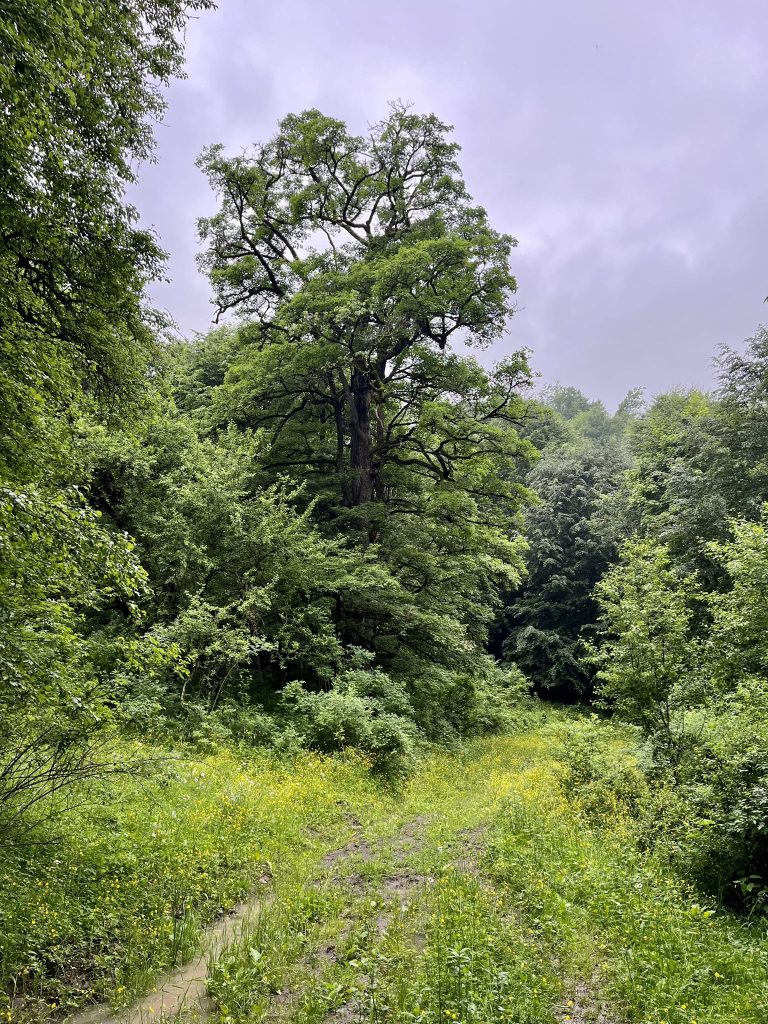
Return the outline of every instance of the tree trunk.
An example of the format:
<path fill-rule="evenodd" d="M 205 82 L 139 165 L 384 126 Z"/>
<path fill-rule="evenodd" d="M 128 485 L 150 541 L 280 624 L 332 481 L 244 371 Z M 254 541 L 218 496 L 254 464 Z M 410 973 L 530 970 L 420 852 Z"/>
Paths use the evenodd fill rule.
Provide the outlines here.
<path fill-rule="evenodd" d="M 350 507 L 352 502 L 350 483 L 345 470 L 345 443 L 346 439 L 344 418 L 345 402 L 343 398 L 341 400 L 334 402 L 334 418 L 336 433 L 336 472 L 340 487 L 343 506 Z"/>
<path fill-rule="evenodd" d="M 350 442 L 350 506 L 356 507 L 370 501 L 373 495 L 372 451 L 371 436 L 371 386 L 368 374 L 355 368 L 352 375 L 350 394 L 350 423 L 351 427 Z"/>

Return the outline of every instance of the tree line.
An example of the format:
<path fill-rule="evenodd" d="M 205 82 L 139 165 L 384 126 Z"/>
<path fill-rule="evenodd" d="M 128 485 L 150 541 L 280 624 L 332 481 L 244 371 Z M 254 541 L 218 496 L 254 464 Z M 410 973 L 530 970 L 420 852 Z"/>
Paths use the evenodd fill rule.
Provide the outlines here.
<path fill-rule="evenodd" d="M 218 213 L 199 222 L 202 267 L 209 277 L 219 324 L 205 336 L 183 341 L 146 300 L 145 285 L 162 271 L 163 253 L 125 197 L 138 161 L 149 157 L 164 84 L 181 72 L 184 20 L 208 1 L 30 3 L 2 15 L 0 81 L 5 115 L 0 202 L 0 420 L 0 819 L 8 836 L 53 792 L 94 772 L 116 770 L 110 740 L 132 731 L 176 742 L 250 742 L 282 748 L 363 749 L 379 771 L 405 772 L 423 744 L 515 727 L 527 693 L 598 707 L 640 729 L 656 797 L 655 819 L 685 871 L 717 892 L 761 893 L 766 868 L 766 642 L 768 451 L 768 334 L 762 330 L 741 350 L 721 349 L 713 393 L 675 391 L 650 401 L 632 390 L 614 414 L 567 384 L 536 391 L 527 351 L 513 352 L 489 369 L 474 356 L 502 338 L 514 309 L 513 238 L 495 230 L 467 192 L 450 126 L 398 103 L 362 136 L 316 109 L 286 116 L 271 139 L 235 157 L 213 144 L 198 161 L 218 201 Z"/>
<path fill-rule="evenodd" d="M 494 636 L 496 653 L 522 667 L 540 694 L 571 702 L 588 699 L 599 709 L 636 726 L 645 742 L 645 772 L 652 785 L 643 811 L 654 843 L 664 843 L 679 869 L 721 897 L 761 904 L 766 885 L 768 651 L 765 640 L 768 604 L 768 331 L 762 328 L 740 348 L 722 347 L 715 357 L 716 384 L 711 392 L 676 390 L 645 402 L 633 391 L 612 416 L 571 387 L 554 387 L 543 398 L 552 415 L 537 424 L 535 438 L 543 454 L 526 479 L 541 502 L 527 512 L 528 574 L 508 596 Z"/>

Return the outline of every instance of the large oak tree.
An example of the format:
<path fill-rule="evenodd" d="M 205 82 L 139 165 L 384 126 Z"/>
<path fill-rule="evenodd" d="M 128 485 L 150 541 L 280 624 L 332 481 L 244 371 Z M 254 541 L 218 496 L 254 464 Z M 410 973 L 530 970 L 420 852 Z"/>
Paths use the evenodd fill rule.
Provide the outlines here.
<path fill-rule="evenodd" d="M 518 513 L 527 492 L 519 481 L 534 449 L 513 429 L 526 410 L 522 395 L 531 378 L 524 352 L 517 352 L 488 372 L 474 359 L 456 352 L 456 343 L 483 348 L 503 334 L 516 286 L 508 265 L 515 239 L 491 229 L 485 211 L 472 203 L 462 178 L 449 128 L 436 117 L 395 105 L 386 119 L 358 137 L 341 122 L 313 110 L 284 118 L 273 140 L 229 159 L 217 145 L 200 158 L 220 201 L 220 212 L 199 222 L 207 246 L 201 260 L 212 280 L 219 315 L 237 314 L 242 326 L 208 345 L 227 362 L 204 405 L 214 431 L 232 423 L 259 439 L 255 458 L 267 483 L 285 475 L 303 482 L 324 530 L 362 552 L 367 574 L 336 595 L 336 615 L 343 641 L 374 651 L 382 663 L 404 674 L 435 664 L 471 670 L 483 648 L 499 586 L 518 580 L 522 563 Z M 211 373 L 203 347 L 197 372 L 200 380 Z"/>
<path fill-rule="evenodd" d="M 420 116 L 398 106 L 365 137 L 352 136 L 341 122 L 312 111 L 283 119 L 276 137 L 248 154 L 227 159 L 218 145 L 208 150 L 200 161 L 221 201 L 220 213 L 200 221 L 201 235 L 209 243 L 202 260 L 213 281 L 219 314 L 234 310 L 250 323 L 251 355 L 231 374 L 236 416 L 251 426 L 270 426 L 281 465 L 335 473 L 342 503 L 350 509 L 371 502 L 392 502 L 397 468 L 410 468 L 435 481 L 458 481 L 465 463 L 519 452 L 516 436 L 500 426 L 519 414 L 519 390 L 529 380 L 525 358 L 519 352 L 489 376 L 447 352 L 451 338 L 483 347 L 502 334 L 516 285 L 507 265 L 514 240 L 489 228 L 485 211 L 471 204 L 457 163 L 457 145 L 448 139 L 448 128 L 434 116 Z"/>

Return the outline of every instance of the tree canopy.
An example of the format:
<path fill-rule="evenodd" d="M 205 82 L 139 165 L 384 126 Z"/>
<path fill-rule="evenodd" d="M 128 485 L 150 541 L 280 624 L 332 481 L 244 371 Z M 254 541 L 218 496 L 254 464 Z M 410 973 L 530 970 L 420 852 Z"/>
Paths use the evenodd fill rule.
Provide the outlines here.
<path fill-rule="evenodd" d="M 768 756 L 767 672 L 768 332 L 762 327 L 741 349 L 721 348 L 716 359 L 717 387 L 645 397 L 634 388 L 614 411 L 569 384 L 549 384 L 535 394 L 527 349 L 511 350 L 507 332 L 515 308 L 514 237 L 495 229 L 468 191 L 450 125 L 398 102 L 363 134 L 317 109 L 286 115 L 271 138 L 235 156 L 213 144 L 199 157 L 218 209 L 199 221 L 201 266 L 209 277 L 218 324 L 203 337 L 171 340 L 168 322 L 147 303 L 146 284 L 162 272 L 163 252 L 126 197 L 138 165 L 149 157 L 166 84 L 182 67 L 184 25 L 211 0 L 0 1 L 0 94 L 4 119 L 0 164 L 0 823 L 5 835 L 38 802 L 98 768 L 102 741 L 137 733 L 197 745 L 230 742 L 332 751 L 359 746 L 375 771 L 408 771 L 425 744 L 511 728 L 528 694 L 585 704 L 630 723 L 643 742 L 644 810 L 633 780 L 600 779 L 637 816 L 652 819 L 691 878 L 718 891 L 768 870 L 764 851 Z M 706 844 L 679 829 L 681 815 L 711 827 Z M 573 780 L 594 768 L 588 750 Z M 487 352 L 500 342 L 505 356 L 493 363 Z"/>
<path fill-rule="evenodd" d="M 528 494 L 521 477 L 535 450 L 514 428 L 525 417 L 530 374 L 525 353 L 517 352 L 488 372 L 475 360 L 451 350 L 454 340 L 483 349 L 504 330 L 515 286 L 508 264 L 514 240 L 491 229 L 484 211 L 469 200 L 446 124 L 397 105 L 365 138 L 351 135 L 343 123 L 313 111 L 284 118 L 274 139 L 244 155 L 228 159 L 217 145 L 200 158 L 221 203 L 219 213 L 199 223 L 207 247 L 201 261 L 210 275 L 220 315 L 236 313 L 240 325 L 223 328 L 181 358 L 179 399 L 202 431 L 216 438 L 233 429 L 249 438 L 260 484 L 274 487 L 284 478 L 302 486 L 302 498 L 325 535 L 359 554 L 354 576 L 327 586 L 340 643 L 372 651 L 379 664 L 415 682 L 419 672 L 461 667 L 470 675 L 484 644 L 500 584 L 516 582 L 522 567 L 519 511 Z"/>

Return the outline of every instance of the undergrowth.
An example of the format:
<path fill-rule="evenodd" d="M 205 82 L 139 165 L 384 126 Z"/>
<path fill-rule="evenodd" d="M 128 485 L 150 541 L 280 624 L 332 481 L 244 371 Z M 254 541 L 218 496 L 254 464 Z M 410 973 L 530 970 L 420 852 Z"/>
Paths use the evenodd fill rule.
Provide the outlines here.
<path fill-rule="evenodd" d="M 631 730 L 551 713 L 523 734 L 475 741 L 458 751 L 432 753 L 410 778 L 388 787 L 372 779 L 363 760 L 302 755 L 291 760 L 217 753 L 198 761 L 177 757 L 144 784 L 105 781 L 94 803 L 75 812 L 61 840 L 3 859 L 1 950 L 9 1019 L 59 1017 L 86 1000 L 104 996 L 119 1004 L 152 985 L 160 970 L 187 957 L 198 941 L 202 925 L 249 892 L 273 894 L 209 970 L 217 1024 L 275 1021 L 309 1024 L 394 1021 L 404 1024 L 487 1024 L 505 1020 L 529 1024 L 600 1021 L 606 1024 L 763 1024 L 768 1017 L 768 938 L 763 918 L 735 914 L 703 896 L 670 869 L 667 852 L 648 843 L 644 821 L 643 756 Z"/>
<path fill-rule="evenodd" d="M 62 826 L 55 836 L 40 830 L 31 836 L 32 845 L 0 852 L 0 970 L 9 1018 L 70 1010 L 86 1001 L 105 997 L 120 1005 L 150 987 L 159 971 L 184 961 L 197 946 L 203 926 L 250 893 L 272 887 L 273 879 L 319 857 L 328 843 L 349 831 L 344 809 L 353 801 L 359 809 L 375 793 L 364 760 L 353 757 L 330 759 L 307 753 L 285 760 L 223 751 L 199 759 L 170 755 L 150 778 L 112 778 L 90 787 L 85 804 L 61 818 Z"/>

